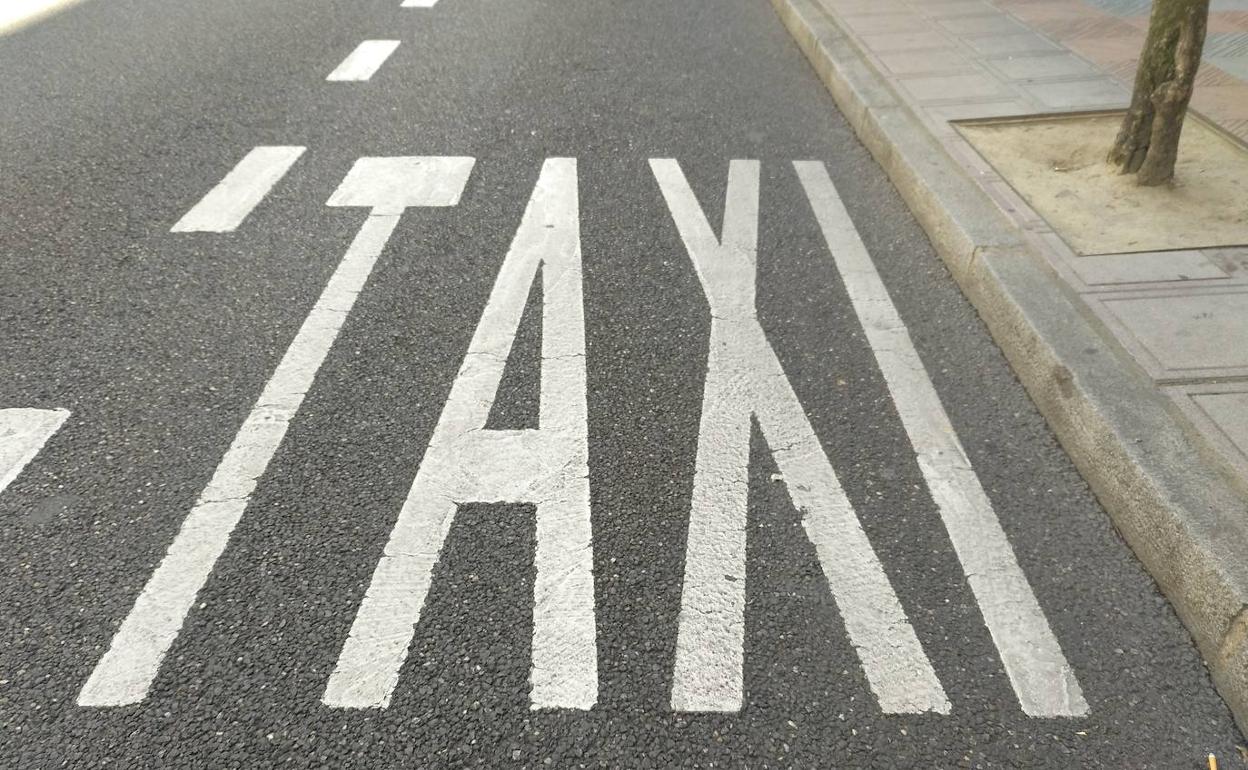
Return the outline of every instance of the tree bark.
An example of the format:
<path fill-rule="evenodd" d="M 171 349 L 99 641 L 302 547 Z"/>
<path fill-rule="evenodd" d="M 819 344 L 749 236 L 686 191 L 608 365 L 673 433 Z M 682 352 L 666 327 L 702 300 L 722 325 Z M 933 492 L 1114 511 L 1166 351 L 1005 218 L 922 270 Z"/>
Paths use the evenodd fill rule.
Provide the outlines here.
<path fill-rule="evenodd" d="M 1132 101 L 1107 160 L 1125 174 L 1134 173 L 1140 185 L 1159 185 L 1169 182 L 1173 177 L 1182 125 L 1192 93 L 1206 34 L 1209 0 L 1154 0 L 1146 39 L 1137 70 Z"/>

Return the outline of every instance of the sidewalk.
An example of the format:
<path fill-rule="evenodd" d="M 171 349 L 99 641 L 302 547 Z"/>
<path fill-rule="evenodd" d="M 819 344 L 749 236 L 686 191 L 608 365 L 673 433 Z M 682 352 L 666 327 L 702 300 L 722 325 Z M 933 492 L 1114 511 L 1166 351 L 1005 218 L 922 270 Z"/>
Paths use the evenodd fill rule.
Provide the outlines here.
<path fill-rule="evenodd" d="M 772 0 L 777 10 L 863 140 L 890 175 L 1113 520 L 1187 623 L 1242 728 L 1248 727 L 1248 244 L 1152 252 L 1079 254 L 971 147 L 952 120 L 1125 109 L 1147 23 L 1150 0 Z M 1213 0 L 1205 57 L 1192 107 L 1224 134 L 1248 145 L 1248 0 Z"/>
<path fill-rule="evenodd" d="M 1227 463 L 1248 479 L 1248 244 L 1235 248 L 1077 256 L 957 134 L 949 120 L 1124 108 L 1128 101 L 1137 58 L 1147 29 L 1148 0 L 821 0 L 823 8 L 836 16 L 907 103 L 1003 209 L 1039 244 L 1039 250 Z M 1208 40 L 1192 106 L 1210 122 L 1248 143 L 1248 0 L 1214 0 Z"/>

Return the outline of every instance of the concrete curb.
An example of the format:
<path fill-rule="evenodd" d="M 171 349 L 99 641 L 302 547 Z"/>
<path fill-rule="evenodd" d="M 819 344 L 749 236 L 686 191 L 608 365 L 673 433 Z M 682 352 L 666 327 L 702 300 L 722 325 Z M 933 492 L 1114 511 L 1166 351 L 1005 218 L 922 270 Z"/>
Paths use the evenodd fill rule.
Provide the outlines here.
<path fill-rule="evenodd" d="M 773 5 L 858 135 L 890 177 L 1008 359 L 1015 372 L 1127 542 L 1167 596 L 1196 641 L 1219 692 L 1228 703 L 1241 730 L 1248 733 L 1248 493 L 1226 469 L 1205 459 L 1208 448 L 1186 428 L 1184 419 L 1052 271 L 1011 222 L 905 104 L 838 23 L 813 0 L 772 0 Z"/>

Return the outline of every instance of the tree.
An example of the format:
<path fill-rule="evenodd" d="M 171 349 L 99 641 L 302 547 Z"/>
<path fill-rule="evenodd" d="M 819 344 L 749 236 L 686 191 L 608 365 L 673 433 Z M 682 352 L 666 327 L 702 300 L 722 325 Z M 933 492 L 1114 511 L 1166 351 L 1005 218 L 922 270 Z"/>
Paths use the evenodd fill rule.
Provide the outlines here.
<path fill-rule="evenodd" d="M 1146 39 L 1138 65 L 1131 104 L 1107 160 L 1125 174 L 1135 173 L 1138 184 L 1151 186 L 1165 184 L 1173 178 L 1181 129 L 1192 93 L 1206 34 L 1210 0 L 1154 0 Z"/>

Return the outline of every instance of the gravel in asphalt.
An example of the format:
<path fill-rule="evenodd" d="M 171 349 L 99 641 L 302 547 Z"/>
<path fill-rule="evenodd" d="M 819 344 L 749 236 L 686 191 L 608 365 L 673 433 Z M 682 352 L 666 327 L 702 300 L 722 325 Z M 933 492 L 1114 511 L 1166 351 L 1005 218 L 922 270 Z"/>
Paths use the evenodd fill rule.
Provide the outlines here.
<path fill-rule="evenodd" d="M 859 143 L 766 2 L 687 3 L 440 0 L 433 8 L 401 8 L 399 2 L 95 0 L 0 40 L 0 408 L 66 408 L 73 414 L 0 497 L 0 767 L 844 767 L 1199 768 L 1210 751 L 1235 768 L 1240 737 L 1181 624 L 1101 511 L 889 183 Z M 598 696 L 593 709 L 529 709 L 537 512 L 532 502 L 462 505 L 453 519 L 388 709 L 329 709 L 320 699 L 415 475 L 546 157 L 578 159 Z M 730 159 L 762 161 L 756 307 L 759 320 L 951 704 L 949 715 L 882 713 L 771 450 L 755 424 L 749 447 L 742 709 L 726 713 L 673 712 L 670 702 L 711 320 L 706 296 L 649 165 L 650 158 L 677 158 L 715 233 L 720 231 Z M 87 709 L 76 699 L 368 214 L 324 204 L 360 156 L 473 156 L 477 161 L 457 206 L 406 210 L 144 699 L 134 705 Z M 1088 704 L 1086 717 L 1039 718 L 1023 713 L 792 162 L 823 161 L 871 255 Z M 171 227 L 256 146 L 309 148 L 233 233 L 170 232 Z M 531 291 L 487 429 L 539 429 L 543 290 Z M 364 39 L 403 41 L 367 82 L 326 82 L 326 77 Z"/>

